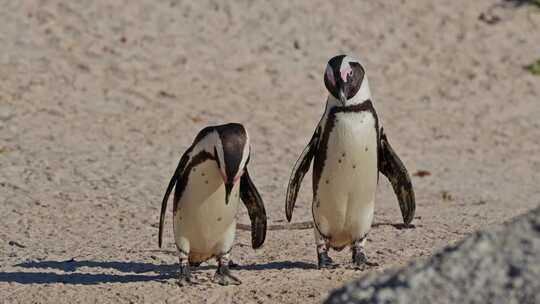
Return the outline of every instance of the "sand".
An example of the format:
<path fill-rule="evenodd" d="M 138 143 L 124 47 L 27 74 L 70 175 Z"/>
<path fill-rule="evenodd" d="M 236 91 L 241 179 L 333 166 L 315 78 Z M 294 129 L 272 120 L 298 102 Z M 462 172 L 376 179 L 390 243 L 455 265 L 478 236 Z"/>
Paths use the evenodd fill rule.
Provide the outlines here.
<path fill-rule="evenodd" d="M 540 12 L 531 7 L 492 7 L 497 1 L 404 1 L 393 3 L 381 1 L 234 1 L 99 1 L 8 1 L 0 7 L 0 209 L 0 303 L 301 303 L 322 301 L 332 289 L 367 272 L 403 265 L 413 259 L 421 259 L 479 229 L 496 225 L 538 205 L 540 174 L 540 80 L 522 68 L 540 56 Z M 252 143 L 251 174 L 265 202 L 271 226 L 285 224 L 284 198 L 291 168 L 310 137 L 324 109 L 325 93 L 322 76 L 327 59 L 342 51 L 359 57 L 366 67 L 376 107 L 391 143 L 412 174 L 424 170 L 430 175 L 413 177 L 417 198 L 416 229 L 399 230 L 392 225 L 402 221 L 390 184 L 382 177 L 379 189 L 374 224 L 367 246 L 368 257 L 381 266 L 362 272 L 348 268 L 350 252 L 331 253 L 343 266 L 335 270 L 317 270 L 312 230 L 270 230 L 264 248 L 253 252 L 248 231 L 239 230 L 233 257 L 242 266 L 234 272 L 244 281 L 242 286 L 222 287 L 210 283 L 215 263 L 205 264 L 194 274 L 200 285 L 180 289 L 175 283 L 177 261 L 169 216 L 163 250 L 157 249 L 157 227 L 162 195 L 180 157 L 200 129 L 207 125 L 234 121 L 243 123 L 250 132 Z M 311 186 L 307 175 L 293 219 L 294 223 L 310 220 Z M 482 13 L 499 18 L 495 23 L 478 19 Z M 244 207 L 239 214 L 241 223 L 249 223 Z"/>

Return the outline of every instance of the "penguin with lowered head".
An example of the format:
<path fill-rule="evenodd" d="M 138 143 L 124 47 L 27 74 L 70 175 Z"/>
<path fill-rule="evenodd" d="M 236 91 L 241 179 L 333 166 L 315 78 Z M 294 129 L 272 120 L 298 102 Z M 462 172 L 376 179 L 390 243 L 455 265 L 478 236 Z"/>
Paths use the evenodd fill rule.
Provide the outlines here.
<path fill-rule="evenodd" d="M 169 195 L 174 187 L 173 210 L 173 226 L 175 243 L 179 253 L 180 270 L 178 283 L 182 286 L 194 283 L 190 270 L 190 265 L 196 265 L 213 258 L 217 259 L 218 265 L 213 281 L 221 285 L 240 284 L 240 280 L 231 274 L 229 267 L 230 253 L 233 246 L 236 230 L 236 215 L 240 200 L 247 208 L 251 223 L 252 248 L 256 249 L 262 246 L 265 240 L 267 223 L 266 211 L 262 199 L 250 176 L 247 168 L 250 158 L 250 143 L 248 133 L 241 124 L 231 123 L 229 124 L 207 127 L 200 131 L 191 145 L 182 156 L 166 190 L 162 203 L 159 226 L 159 248 L 162 244 L 163 228 Z"/>

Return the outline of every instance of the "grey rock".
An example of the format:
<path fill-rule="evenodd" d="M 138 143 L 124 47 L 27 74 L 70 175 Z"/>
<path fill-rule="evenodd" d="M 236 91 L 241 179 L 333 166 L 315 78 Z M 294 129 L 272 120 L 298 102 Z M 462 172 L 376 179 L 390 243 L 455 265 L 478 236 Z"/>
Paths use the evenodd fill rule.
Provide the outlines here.
<path fill-rule="evenodd" d="M 332 292 L 325 303 L 329 304 L 346 303 L 540 303 L 540 207 L 491 230 L 478 232 L 466 238 L 455 246 L 448 247 L 427 260 L 413 262 L 404 268 L 389 270 L 381 274 L 369 274 L 362 278 Z"/>

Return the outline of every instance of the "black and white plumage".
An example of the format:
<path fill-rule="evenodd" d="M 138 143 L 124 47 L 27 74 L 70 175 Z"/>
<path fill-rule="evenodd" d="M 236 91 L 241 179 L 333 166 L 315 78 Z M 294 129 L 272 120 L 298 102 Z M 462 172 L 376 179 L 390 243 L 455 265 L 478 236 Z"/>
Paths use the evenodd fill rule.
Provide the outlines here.
<path fill-rule="evenodd" d="M 252 228 L 252 248 L 259 248 L 265 242 L 267 219 L 264 204 L 249 174 L 247 166 L 250 158 L 250 148 L 249 137 L 242 124 L 230 124 L 207 127 L 200 131 L 192 144 L 182 156 L 163 197 L 159 226 L 159 244 L 161 248 L 163 228 L 169 194 L 175 189 L 173 204 L 173 223 L 175 242 L 180 254 L 180 275 L 179 282 L 182 286 L 191 282 L 190 263 L 195 265 L 214 257 L 218 260 L 218 269 L 214 278 L 216 282 L 223 285 L 241 283 L 238 279 L 231 275 L 228 268 L 229 254 L 233 245 L 236 229 L 236 215 L 240 199 L 244 203 L 248 211 Z"/>
<path fill-rule="evenodd" d="M 319 267 L 331 267 L 335 265 L 327 252 L 330 247 L 339 250 L 347 246 L 352 247 L 354 265 L 361 266 L 367 263 L 363 247 L 373 219 L 376 189 L 380 171 L 388 178 L 398 199 L 404 222 L 408 226 L 414 217 L 415 207 L 415 196 L 410 178 L 405 167 L 391 146 L 383 130 L 372 101 L 366 71 L 358 60 L 346 55 L 339 55 L 329 60 L 324 76 L 324 82 L 329 94 L 325 111 L 309 143 L 294 166 L 287 191 L 286 204 L 286 217 L 291 221 L 295 203 L 301 183 L 313 160 L 313 193 L 312 212 L 314 221 Z"/>

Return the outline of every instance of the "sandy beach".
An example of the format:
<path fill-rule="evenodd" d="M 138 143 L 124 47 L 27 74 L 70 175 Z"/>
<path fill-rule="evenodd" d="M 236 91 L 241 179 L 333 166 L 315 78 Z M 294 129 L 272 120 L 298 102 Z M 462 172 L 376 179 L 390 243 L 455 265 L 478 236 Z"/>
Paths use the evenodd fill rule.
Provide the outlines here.
<path fill-rule="evenodd" d="M 499 224 L 540 204 L 540 79 L 523 68 L 540 57 L 540 8 L 499 1 L 335 1 L 166 1 L 36 1 L 8 1 L 0 7 L 0 268 L 0 303 L 316 303 L 325 299 L 330 290 L 366 273 L 350 269 L 350 251 L 330 252 L 342 266 L 333 270 L 318 270 L 312 229 L 269 229 L 264 247 L 254 252 L 248 231 L 239 230 L 232 256 L 241 266 L 233 271 L 243 282 L 241 286 L 221 287 L 211 282 L 216 262 L 201 265 L 194 274 L 200 285 L 180 288 L 176 284 L 177 259 L 170 214 L 166 222 L 164 249 L 158 249 L 157 228 L 162 196 L 181 155 L 202 127 L 228 122 L 243 122 L 250 134 L 252 146 L 250 173 L 264 200 L 270 225 L 285 225 L 285 194 L 290 171 L 323 113 L 326 96 L 322 75 L 328 58 L 344 52 L 360 58 L 366 67 L 375 105 L 391 143 L 411 173 L 417 200 L 415 229 L 398 229 L 402 218 L 390 184 L 382 176 L 378 189 L 374 225 L 367 241 L 367 257 L 380 265 L 367 270 L 376 272 L 427 257 L 479 229 Z M 306 175 L 292 222 L 298 223 L 311 220 L 311 174 Z M 239 223 L 249 224 L 246 208 L 240 207 Z"/>

